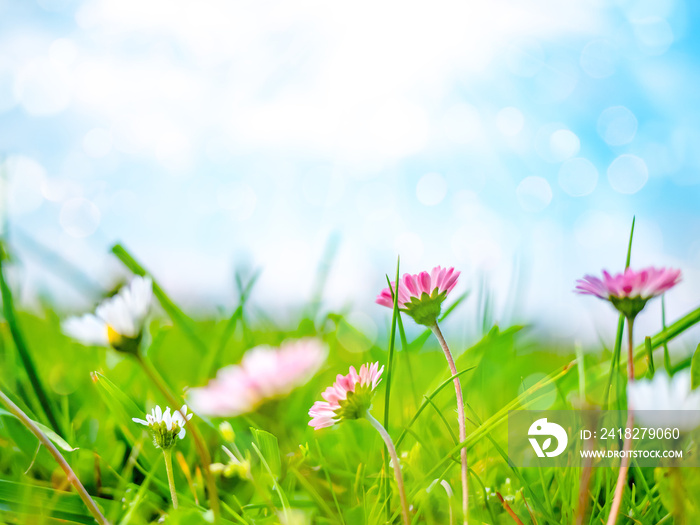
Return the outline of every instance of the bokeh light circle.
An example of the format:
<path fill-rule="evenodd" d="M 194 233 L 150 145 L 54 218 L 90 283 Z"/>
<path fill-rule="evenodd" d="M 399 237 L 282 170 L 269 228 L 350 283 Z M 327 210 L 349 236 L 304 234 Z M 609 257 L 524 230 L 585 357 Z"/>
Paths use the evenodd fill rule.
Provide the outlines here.
<path fill-rule="evenodd" d="M 560 129 L 550 135 L 550 150 L 554 158 L 558 160 L 565 160 L 577 154 L 580 149 L 580 141 L 577 135 L 568 129 Z"/>
<path fill-rule="evenodd" d="M 671 27 L 665 19 L 658 17 L 647 17 L 634 22 L 634 31 L 638 46 L 642 51 L 649 55 L 656 56 L 664 54 L 670 47 L 673 43 L 675 38 Z"/>
<path fill-rule="evenodd" d="M 580 141 L 577 135 L 561 123 L 548 123 L 541 126 L 538 130 L 535 136 L 533 145 L 536 152 L 544 161 L 551 163 L 559 163 L 577 154 L 580 148 Z"/>
<path fill-rule="evenodd" d="M 636 116 L 627 108 L 623 106 L 614 106 L 606 109 L 600 114 L 597 124 L 597 131 L 600 137 L 608 144 L 612 146 L 618 146 L 630 143 L 634 138 L 637 132 L 638 122 Z"/>
<path fill-rule="evenodd" d="M 607 171 L 609 183 L 614 190 L 620 193 L 627 194 L 633 194 L 642 189 L 648 180 L 649 175 L 647 166 L 643 159 L 631 154 L 623 154 L 614 159 Z"/>
<path fill-rule="evenodd" d="M 615 52 L 611 45 L 608 41 L 601 39 L 590 41 L 583 49 L 580 58 L 580 64 L 582 69 L 592 78 L 599 79 L 610 77 L 615 73 Z"/>

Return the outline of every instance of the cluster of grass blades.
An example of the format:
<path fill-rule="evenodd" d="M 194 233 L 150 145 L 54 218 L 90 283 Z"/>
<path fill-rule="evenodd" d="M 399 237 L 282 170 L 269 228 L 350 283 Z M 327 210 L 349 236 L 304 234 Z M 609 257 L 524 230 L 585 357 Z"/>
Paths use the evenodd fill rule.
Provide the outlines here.
<path fill-rule="evenodd" d="M 384 443 L 365 420 L 318 433 L 308 427 L 308 410 L 323 389 L 350 366 L 377 360 L 387 367 L 372 409 L 396 443 L 414 524 L 461 524 L 460 450 L 469 450 L 470 523 L 555 525 L 572 523 L 603 524 L 609 512 L 617 472 L 611 468 L 595 468 L 582 492 L 582 468 L 518 468 L 507 455 L 507 417 L 510 410 L 529 408 L 574 409 L 576 398 L 604 408 L 624 406 L 624 352 L 620 352 L 621 323 L 613 351 L 583 351 L 530 340 L 525 326 L 495 326 L 483 315 L 484 333 L 467 348 L 455 348 L 457 374 L 451 375 L 431 332 L 405 324 L 396 308 L 383 338 L 375 340 L 354 326 L 346 311 L 325 311 L 321 297 L 328 265 L 325 261 L 310 303 L 300 311 L 296 322 L 280 326 L 252 303 L 257 275 L 238 279 L 239 303 L 233 311 L 212 318 L 186 314 L 154 279 L 154 292 L 163 313 L 149 323 L 142 358 L 148 365 L 106 349 L 81 347 L 61 333 L 61 315 L 48 303 L 39 312 L 19 310 L 6 277 L 8 263 L 4 249 L 0 277 L 4 320 L 0 328 L 0 391 L 40 432 L 32 432 L 15 410 L 0 409 L 0 523 L 95 523 L 95 517 L 74 482 L 78 480 L 108 524 L 174 523 L 299 524 L 368 524 L 401 523 L 399 499 Z M 179 507 L 172 509 L 166 465 L 142 428 L 131 421 L 156 403 L 172 405 L 187 388 L 204 384 L 221 366 L 237 362 L 248 348 L 306 336 L 320 337 L 331 349 L 325 367 L 309 383 L 247 415 L 225 420 L 195 418 L 207 455 L 220 505 L 216 506 L 198 442 L 188 436 L 175 450 L 173 471 Z M 658 471 L 632 464 L 618 523 L 653 524 L 699 522 L 698 504 L 690 499 L 680 512 L 671 484 Z M 689 367 L 690 359 L 672 365 L 668 347 L 676 337 L 700 322 L 700 307 L 669 323 L 634 350 L 638 369 Z M 454 327 L 475 323 L 458 318 L 467 295 L 451 298 L 440 319 L 449 340 Z M 467 407 L 467 437 L 458 440 L 453 378 L 460 378 Z M 134 275 L 149 273 L 124 247 L 116 245 L 112 252 Z M 700 494 L 700 473 L 682 468 L 687 494 Z M 53 448 L 64 459 L 69 471 L 58 464 Z M 232 451 L 245 461 L 232 467 Z M 700 357 L 692 372 L 700 378 Z"/>

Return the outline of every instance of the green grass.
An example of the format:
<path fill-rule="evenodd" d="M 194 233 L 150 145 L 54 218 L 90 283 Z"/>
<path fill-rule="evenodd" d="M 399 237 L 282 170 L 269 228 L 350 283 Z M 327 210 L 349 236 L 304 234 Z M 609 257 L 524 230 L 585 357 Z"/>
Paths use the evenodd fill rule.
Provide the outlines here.
<path fill-rule="evenodd" d="M 375 344 L 348 322 L 342 312 L 326 311 L 318 290 L 293 324 L 276 327 L 263 312 L 248 308 L 255 291 L 254 280 L 240 283 L 240 306 L 213 319 L 182 311 L 159 286 L 156 293 L 164 312 L 149 323 L 144 352 L 175 394 L 204 383 L 219 367 L 238 361 L 247 349 L 260 344 L 277 344 L 286 339 L 314 335 L 323 339 L 331 349 L 326 365 L 308 384 L 246 416 L 229 419 L 236 436 L 231 443 L 218 432 L 218 421 L 196 419 L 214 463 L 228 463 L 224 445 L 250 461 L 250 476 L 217 477 L 223 523 L 274 524 L 376 524 L 400 522 L 399 500 L 381 439 L 364 419 L 316 432 L 308 426 L 308 410 L 338 373 L 372 360 L 388 365 L 374 401 L 373 414 L 385 423 L 397 445 L 415 523 L 447 524 L 451 507 L 456 523 L 460 522 L 459 449 L 466 444 L 469 452 L 471 505 L 470 523 L 515 524 L 495 493 L 500 494 L 523 523 L 556 524 L 573 522 L 582 470 L 518 468 L 507 457 L 507 411 L 532 406 L 554 393 L 552 409 L 572 409 L 582 391 L 590 404 L 602 406 L 624 378 L 625 351 L 617 364 L 603 348 L 583 352 L 533 341 L 526 326 L 492 326 L 485 311 L 478 324 L 486 329 L 469 348 L 457 348 L 449 335 L 475 323 L 459 307 L 470 298 L 454 296 L 443 310 L 442 326 L 455 354 L 469 417 L 467 443 L 458 443 L 454 392 L 445 359 L 435 340 L 407 318 L 392 318 L 391 311 L 377 306 L 377 315 L 385 318 L 387 330 Z M 39 312 L 16 311 L 4 290 L 4 320 L 0 328 L 0 388 L 36 421 L 60 435 L 67 442 L 61 451 L 111 523 L 154 523 L 165 516 L 167 523 L 196 524 L 211 520 L 203 475 L 191 435 L 178 444 L 173 459 L 180 509 L 172 511 L 164 462 L 142 427 L 131 422 L 154 403 L 168 404 L 134 359 L 107 349 L 83 347 L 60 333 L 62 314 L 49 304 Z M 13 416 L 0 410 L 0 521 L 10 523 L 93 523 L 92 518 L 51 457 Z M 622 510 L 635 518 L 620 517 L 618 523 L 642 524 L 673 523 L 674 491 L 663 470 L 633 467 Z M 649 352 L 656 351 L 656 368 L 661 368 L 669 341 L 700 321 L 700 308 L 676 321 L 670 320 L 660 334 L 638 334 L 638 376 L 644 374 Z M 592 474 L 584 524 L 604 523 L 611 502 L 617 469 L 597 467 Z M 146 271 L 119 245 L 113 251 L 135 274 Z M 696 469 L 680 469 L 690 496 L 700 483 Z M 700 522 L 692 501 L 681 509 L 689 523 Z M 545 378 L 523 390 L 524 378 L 540 372 Z M 436 480 L 447 480 L 455 494 L 451 499 Z"/>

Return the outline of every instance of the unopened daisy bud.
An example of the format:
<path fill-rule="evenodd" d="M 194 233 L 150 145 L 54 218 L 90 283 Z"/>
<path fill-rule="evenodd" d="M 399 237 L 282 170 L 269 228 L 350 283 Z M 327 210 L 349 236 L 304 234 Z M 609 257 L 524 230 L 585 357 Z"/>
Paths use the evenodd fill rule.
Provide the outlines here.
<path fill-rule="evenodd" d="M 133 421 L 146 426 L 153 436 L 154 445 L 158 448 L 165 450 L 169 450 L 175 445 L 177 441 L 184 438 L 186 433 L 185 426 L 187 421 L 191 420 L 193 413 L 187 414 L 187 406 L 183 405 L 181 409 L 172 413 L 168 406 L 164 412 L 158 405 L 150 413 L 146 413 L 146 421 L 138 418 L 132 418 Z"/>
<path fill-rule="evenodd" d="M 427 326 L 433 326 L 440 316 L 442 304 L 457 283 L 460 273 L 453 268 L 444 268 L 437 266 L 429 273 L 424 271 L 419 274 L 404 274 L 398 285 L 398 308 L 412 317 L 416 323 Z M 391 288 L 384 288 L 377 298 L 376 303 L 393 309 L 394 300 L 393 294 L 397 289 L 396 283 L 392 281 Z"/>
<path fill-rule="evenodd" d="M 309 425 L 317 429 L 328 427 L 343 420 L 362 418 L 371 406 L 373 394 L 380 380 L 384 367 L 379 368 L 379 363 L 363 364 L 358 373 L 352 365 L 347 375 L 338 375 L 334 384 L 321 394 L 325 401 L 317 401 L 308 412 L 312 418 Z"/>
<path fill-rule="evenodd" d="M 603 279 L 589 275 L 577 281 L 576 293 L 592 295 L 608 301 L 621 313 L 629 319 L 633 319 L 642 311 L 649 300 L 662 294 L 677 284 L 680 280 L 681 270 L 674 269 L 649 267 L 638 271 L 628 268 L 622 273 L 612 275 L 603 270 Z"/>
<path fill-rule="evenodd" d="M 63 324 L 63 331 L 83 344 L 111 347 L 120 352 L 137 354 L 142 337 L 144 324 L 152 303 L 153 296 L 151 278 L 136 276 L 128 285 L 122 288 L 117 294 L 101 303 L 96 309 L 94 314 L 88 314 L 67 319 Z"/>
<path fill-rule="evenodd" d="M 223 473 L 224 477 L 231 478 L 235 476 L 241 479 L 251 479 L 251 463 L 249 457 L 240 459 L 226 447 L 222 445 L 222 448 L 229 458 L 229 461 L 225 467 Z"/>
<path fill-rule="evenodd" d="M 231 443 L 235 441 L 235 434 L 233 429 L 230 423 L 226 421 L 219 424 L 219 430 L 221 434 L 225 441 Z"/>
<path fill-rule="evenodd" d="M 217 462 L 217 463 L 210 464 L 209 469 L 210 472 L 215 475 L 219 475 L 223 473 L 225 469 L 225 465 Z"/>

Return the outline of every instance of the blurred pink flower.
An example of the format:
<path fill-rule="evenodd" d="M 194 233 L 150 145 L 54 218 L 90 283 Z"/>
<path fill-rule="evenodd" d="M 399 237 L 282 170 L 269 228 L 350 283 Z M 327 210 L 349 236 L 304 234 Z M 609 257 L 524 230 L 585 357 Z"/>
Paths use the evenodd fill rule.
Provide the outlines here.
<path fill-rule="evenodd" d="M 317 401 L 308 412 L 312 418 L 309 424 L 317 430 L 323 428 L 328 427 L 344 419 L 357 419 L 364 416 L 366 411 L 371 407 L 372 395 L 380 380 L 384 367 L 379 368 L 379 362 L 364 364 L 360 367 L 359 374 L 352 365 L 347 375 L 338 375 L 334 384 L 326 389 L 321 395 L 326 401 Z"/>
<path fill-rule="evenodd" d="M 576 292 L 582 294 L 594 295 L 602 299 L 610 301 L 613 305 L 625 315 L 633 317 L 642 310 L 648 300 L 662 294 L 674 286 L 680 281 L 681 271 L 677 269 L 648 267 L 638 271 L 628 268 L 622 273 L 612 275 L 603 270 L 603 279 L 589 275 L 577 281 Z"/>
<path fill-rule="evenodd" d="M 190 405 L 194 412 L 210 416 L 232 417 L 253 411 L 263 402 L 289 394 L 292 390 L 308 382 L 316 373 L 326 359 L 327 349 L 318 339 L 309 338 L 285 342 L 278 348 L 259 346 L 247 351 L 240 364 L 225 367 L 218 371 L 217 376 L 204 387 L 191 389 L 189 393 Z"/>
<path fill-rule="evenodd" d="M 445 268 L 437 266 L 429 273 L 424 271 L 419 274 L 404 274 L 399 282 L 398 291 L 398 298 L 399 308 L 412 316 L 417 323 L 429 326 L 435 323 L 440 313 L 442 303 L 456 285 L 460 272 L 451 267 Z M 392 289 L 396 289 L 396 282 L 391 282 L 391 289 L 385 287 L 377 297 L 376 303 L 393 309 Z"/>
<path fill-rule="evenodd" d="M 639 271 L 628 268 L 622 274 L 610 275 L 607 271 L 603 271 L 603 279 L 588 275 L 577 281 L 576 292 L 583 294 L 595 295 L 600 298 L 608 300 L 610 296 L 649 299 L 665 292 L 679 282 L 681 274 L 680 270 L 674 269 L 648 267 Z"/>

